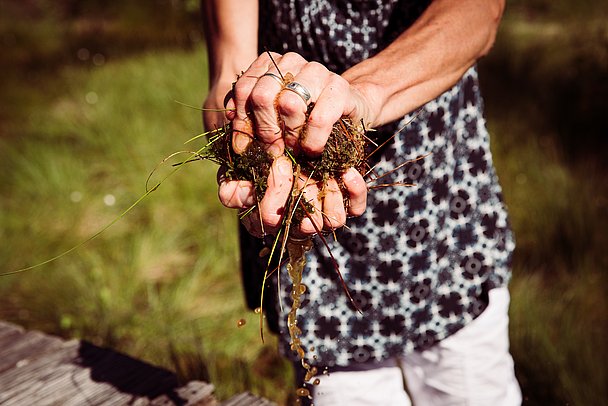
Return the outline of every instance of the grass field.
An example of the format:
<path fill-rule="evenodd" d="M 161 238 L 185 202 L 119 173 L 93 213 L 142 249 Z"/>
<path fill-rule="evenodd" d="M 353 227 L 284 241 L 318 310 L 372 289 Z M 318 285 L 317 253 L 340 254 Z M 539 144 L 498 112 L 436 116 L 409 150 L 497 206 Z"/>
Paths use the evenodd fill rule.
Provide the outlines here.
<path fill-rule="evenodd" d="M 600 11 L 593 19 L 567 18 L 563 2 L 555 2 L 555 13 L 533 14 L 549 3 L 538 0 L 525 9 L 517 1 L 507 16 L 494 53 L 481 66 L 493 151 L 518 242 L 512 286 L 512 349 L 527 405 L 598 405 L 606 402 L 608 305 L 604 292 L 607 280 L 608 187 L 605 183 L 606 123 L 601 119 L 608 109 L 600 96 L 606 88 L 608 30 Z M 185 166 L 108 231 L 64 258 L 31 272 L 0 278 L 0 318 L 67 337 L 81 337 L 176 370 L 184 379 L 211 379 L 221 399 L 246 389 L 283 403 L 291 387 L 291 370 L 276 354 L 274 340 L 261 345 L 256 317 L 244 307 L 238 267 L 235 215 L 217 203 L 214 165 L 200 162 Z M 187 148 L 182 143 L 201 131 L 200 113 L 173 100 L 199 106 L 204 96 L 207 68 L 201 43 L 195 50 L 156 50 L 93 63 L 92 59 L 45 70 L 6 73 L 11 80 L 0 91 L 3 100 L 0 115 L 0 272 L 35 264 L 80 243 L 116 217 L 143 194 L 146 177 L 167 154 Z M 165 165 L 153 177 L 158 180 L 171 169 Z M 236 326 L 241 317 L 248 321 L 242 329 Z"/>
<path fill-rule="evenodd" d="M 234 379 L 255 363 L 256 368 L 281 362 L 268 355 L 273 342 L 261 346 L 255 315 L 244 308 L 238 266 L 234 213 L 220 206 L 216 196 L 215 167 L 209 163 L 196 163 L 184 167 L 113 227 L 71 255 L 30 273 L 0 278 L 0 318 L 68 336 L 79 336 L 179 370 L 187 379 L 211 373 L 211 379 L 226 382 L 228 387 L 218 384 L 218 395 L 224 396 L 246 387 L 279 397 L 288 384 L 274 386 L 290 376 L 269 370 L 279 381 L 266 388 L 258 380 Z M 146 177 L 167 154 L 185 149 L 183 142 L 201 131 L 200 112 L 178 105 L 174 100 L 197 105 L 203 96 L 203 50 L 195 53 L 181 52 L 155 53 L 93 69 L 69 68 L 61 72 L 62 85 L 52 98 L 43 97 L 18 132 L 0 139 L 0 152 L 2 169 L 0 225 L 2 241 L 0 256 L 3 271 L 23 267 L 51 257 L 83 241 L 121 213 L 143 194 Z M 168 166 L 159 169 L 153 180 L 169 174 Z M 247 325 L 237 329 L 237 320 L 246 318 Z"/>

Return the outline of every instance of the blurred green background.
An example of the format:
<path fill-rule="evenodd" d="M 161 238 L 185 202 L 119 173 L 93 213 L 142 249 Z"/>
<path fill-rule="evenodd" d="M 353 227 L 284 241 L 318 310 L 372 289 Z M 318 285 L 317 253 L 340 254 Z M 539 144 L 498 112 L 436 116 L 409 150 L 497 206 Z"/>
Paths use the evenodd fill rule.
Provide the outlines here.
<path fill-rule="evenodd" d="M 200 113 L 173 101 L 199 106 L 206 92 L 206 61 L 197 0 L 172 0 L 109 2 L 98 0 L 3 0 L 0 4 L 0 267 L 2 273 L 39 262 L 80 243 L 118 215 L 144 192 L 144 183 L 151 170 L 168 154 L 184 149 L 183 142 L 201 132 Z M 480 63 L 488 122 L 493 138 L 492 147 L 518 242 L 512 283 L 511 332 L 512 350 L 526 405 L 607 405 L 608 313 L 606 294 L 608 259 L 608 163 L 608 4 L 589 1 L 511 0 L 493 52 Z M 37 270 L 0 278 L 0 319 L 67 337 L 80 337 L 175 370 L 183 380 L 204 379 L 213 382 L 221 399 L 246 389 L 285 404 L 291 391 L 291 371 L 276 353 L 274 340 L 260 344 L 256 315 L 245 309 L 238 268 L 235 214 L 216 203 L 215 167 L 207 162 L 186 166 L 111 229 L 72 254 Z M 241 317 L 248 323 L 237 329 Z"/>

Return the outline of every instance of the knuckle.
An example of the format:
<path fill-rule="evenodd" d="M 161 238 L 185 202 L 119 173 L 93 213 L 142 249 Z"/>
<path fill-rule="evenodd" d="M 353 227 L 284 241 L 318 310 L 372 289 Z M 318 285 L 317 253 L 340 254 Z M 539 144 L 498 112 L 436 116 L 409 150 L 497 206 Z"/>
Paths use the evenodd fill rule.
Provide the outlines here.
<path fill-rule="evenodd" d="M 280 113 L 288 116 L 292 116 L 296 114 L 304 112 L 304 105 L 302 100 L 296 95 L 289 92 L 283 92 L 280 97 L 278 105 Z"/>
<path fill-rule="evenodd" d="M 242 84 L 237 82 L 233 89 L 233 93 L 234 97 L 236 103 L 243 103 L 246 101 L 250 94 L 251 90 L 248 86 L 244 86 L 243 82 Z"/>
<path fill-rule="evenodd" d="M 350 214 L 354 216 L 358 216 L 362 215 L 365 211 L 365 206 L 361 206 L 363 207 L 355 207 L 351 208 L 350 213 Z"/>
<path fill-rule="evenodd" d="M 334 113 L 326 110 L 315 110 L 314 108 L 308 118 L 308 125 L 312 127 L 322 129 L 331 128 L 335 122 L 340 118 L 336 117 Z"/>
<path fill-rule="evenodd" d="M 350 193 L 353 193 L 359 196 L 364 196 L 364 198 L 367 194 L 367 186 L 364 180 L 360 177 L 359 177 L 353 181 L 352 188 L 352 192 Z"/>
<path fill-rule="evenodd" d="M 316 72 L 327 72 L 328 70 L 324 65 L 316 61 L 312 61 L 307 63 L 307 69 L 310 69 L 315 71 Z"/>
<path fill-rule="evenodd" d="M 281 132 L 274 126 L 270 124 L 263 125 L 258 125 L 256 132 L 259 139 L 266 143 L 274 143 L 282 138 Z"/>
<path fill-rule="evenodd" d="M 312 215 L 312 219 L 314 222 L 314 226 L 312 226 L 316 229 L 313 231 L 321 230 L 323 227 L 323 216 L 322 214 L 318 209 L 313 217 Z"/>
<path fill-rule="evenodd" d="M 355 202 L 351 199 L 351 206 L 349 210 L 350 214 L 354 215 L 355 216 L 359 216 L 363 214 L 365 212 L 367 204 L 366 203 L 366 196 L 363 196 Z"/>
<path fill-rule="evenodd" d="M 287 62 L 301 62 L 306 60 L 299 54 L 295 52 L 288 52 L 283 56 L 283 60 Z"/>
<path fill-rule="evenodd" d="M 365 181 L 359 172 L 355 168 L 350 168 L 343 176 L 343 180 L 348 191 L 351 197 L 366 196 L 367 192 L 367 185 Z"/>
<path fill-rule="evenodd" d="M 306 136 L 300 140 L 300 145 L 302 149 L 305 153 L 309 155 L 314 156 L 321 154 L 325 146 L 326 140 L 320 140 L 314 137 Z"/>
<path fill-rule="evenodd" d="M 258 108 L 262 109 L 271 108 L 273 107 L 274 101 L 277 92 L 274 92 L 270 89 L 262 88 L 258 87 L 255 87 L 251 93 L 251 103 L 254 108 Z"/>
<path fill-rule="evenodd" d="M 337 74 L 333 73 L 332 74 L 328 81 L 328 86 L 332 87 L 332 90 L 335 90 L 339 92 L 345 92 L 349 87 L 350 86 L 348 82 L 341 76 Z"/>
<path fill-rule="evenodd" d="M 269 59 L 266 53 L 264 53 L 260 55 L 251 63 L 251 65 L 249 69 L 250 70 L 253 68 L 263 67 L 266 63 L 267 59 Z"/>
<path fill-rule="evenodd" d="M 366 208 L 366 204 L 365 200 L 358 201 L 356 202 L 352 200 L 349 209 L 349 213 L 354 216 L 359 216 L 361 215 L 365 212 Z"/>
<path fill-rule="evenodd" d="M 334 229 L 340 228 L 344 226 L 346 222 L 346 213 L 343 211 L 337 215 L 333 225 L 332 226 L 333 230 Z"/>

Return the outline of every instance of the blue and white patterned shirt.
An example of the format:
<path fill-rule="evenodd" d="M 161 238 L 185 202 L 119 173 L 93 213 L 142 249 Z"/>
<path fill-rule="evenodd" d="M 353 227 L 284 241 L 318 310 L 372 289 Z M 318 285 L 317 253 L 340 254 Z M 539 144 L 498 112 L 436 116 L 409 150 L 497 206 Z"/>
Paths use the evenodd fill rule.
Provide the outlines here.
<path fill-rule="evenodd" d="M 395 186 L 369 190 L 367 210 L 362 216 L 348 220 L 347 227 L 337 233 L 337 240 L 327 239 L 350 292 L 363 313 L 357 312 L 346 297 L 326 248 L 319 240 L 309 255 L 303 279 L 308 288 L 298 318 L 298 325 L 302 330 L 301 340 L 310 363 L 323 366 L 341 366 L 370 361 L 378 361 L 428 347 L 459 330 L 482 312 L 488 304 L 488 290 L 507 284 L 510 277 L 510 264 L 514 243 L 490 151 L 489 137 L 483 116 L 476 69 L 470 68 L 455 86 L 421 108 L 417 115 L 375 158 L 375 174 L 386 173 L 406 161 L 430 154 L 425 158 L 406 165 L 383 179 L 382 183 L 400 182 L 415 183 L 414 187 Z M 383 49 L 419 17 L 431 1 L 369 0 L 260 0 L 260 46 L 282 53 L 294 51 L 339 73 Z M 277 321 L 284 353 L 291 354 L 286 323 L 291 288 L 287 273 L 281 271 L 283 311 L 269 312 L 268 319 Z M 248 268 L 257 252 L 242 234 L 244 277 L 249 279 L 256 271 Z M 375 133 L 381 139 L 391 135 L 413 118 L 411 114 Z"/>

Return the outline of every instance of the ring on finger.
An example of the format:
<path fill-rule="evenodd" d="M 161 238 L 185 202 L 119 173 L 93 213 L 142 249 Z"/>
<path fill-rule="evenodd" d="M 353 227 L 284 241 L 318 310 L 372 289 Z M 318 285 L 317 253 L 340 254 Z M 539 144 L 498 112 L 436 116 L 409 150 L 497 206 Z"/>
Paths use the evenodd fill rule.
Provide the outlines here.
<path fill-rule="evenodd" d="M 283 86 L 284 84 L 284 79 L 279 76 L 271 72 L 268 72 L 261 76 L 268 76 L 274 79 Z"/>
<path fill-rule="evenodd" d="M 311 98 L 311 95 L 307 88 L 302 85 L 298 82 L 292 81 L 285 86 L 285 89 L 289 90 L 297 94 L 302 98 L 306 105 L 307 105 Z"/>

